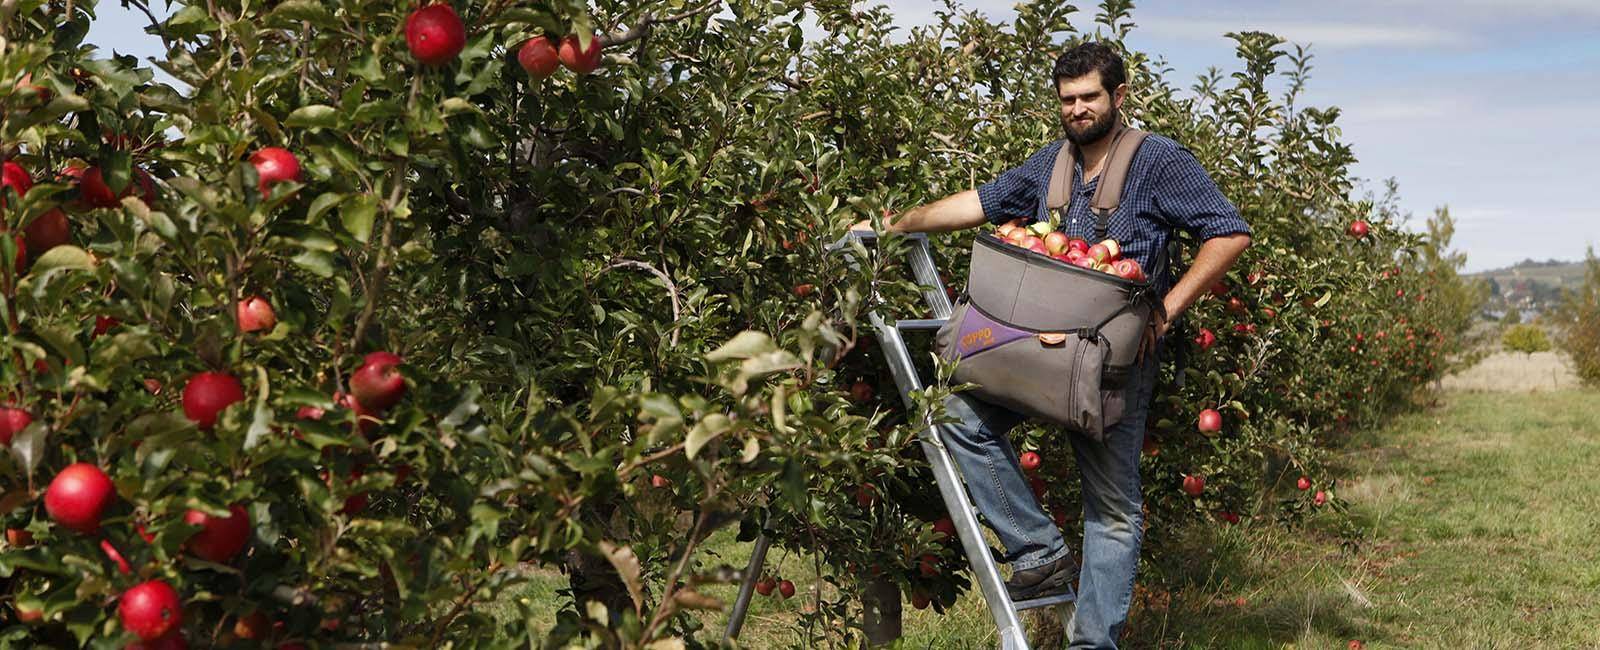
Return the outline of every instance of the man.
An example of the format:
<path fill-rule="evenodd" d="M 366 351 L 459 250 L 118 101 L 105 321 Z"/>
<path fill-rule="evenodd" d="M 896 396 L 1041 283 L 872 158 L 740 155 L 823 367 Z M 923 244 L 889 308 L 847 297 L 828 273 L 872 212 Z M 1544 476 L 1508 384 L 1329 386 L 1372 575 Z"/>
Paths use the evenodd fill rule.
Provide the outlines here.
<path fill-rule="evenodd" d="M 1109 218 L 1108 236 L 1122 244 L 1123 254 L 1162 276 L 1152 278 L 1166 311 L 1141 346 L 1141 359 L 1129 381 L 1125 415 L 1101 442 L 1069 434 L 1082 480 L 1084 534 L 1082 571 L 1077 571 L 1061 534 L 1033 496 L 1006 434 L 1023 419 L 1019 414 L 960 393 L 949 398 L 945 407 L 962 422 L 950 427 L 947 444 L 963 474 L 975 505 L 1004 545 L 1014 573 L 1006 587 L 1014 600 L 1071 592 L 1074 573 L 1079 578 L 1077 607 L 1071 625 L 1071 648 L 1114 648 L 1126 621 L 1143 532 L 1138 464 L 1154 381 L 1168 326 L 1224 274 L 1251 242 L 1249 227 L 1188 150 L 1170 139 L 1151 133 L 1133 157 L 1119 210 Z M 1057 59 L 1053 72 L 1065 137 L 1075 147 L 1074 194 L 1061 227 L 1071 236 L 1092 240 L 1095 217 L 1089 208 L 1113 135 L 1122 125 L 1119 112 L 1128 92 L 1121 58 L 1105 44 L 1089 42 L 1068 50 Z M 1015 219 L 1045 220 L 1047 183 L 1062 142 L 1058 140 L 988 184 L 904 212 L 885 225 L 889 232 L 947 232 Z M 1203 242 L 1184 276 L 1173 284 L 1169 264 L 1156 264 L 1175 228 L 1182 228 Z M 865 220 L 853 228 L 871 229 Z"/>

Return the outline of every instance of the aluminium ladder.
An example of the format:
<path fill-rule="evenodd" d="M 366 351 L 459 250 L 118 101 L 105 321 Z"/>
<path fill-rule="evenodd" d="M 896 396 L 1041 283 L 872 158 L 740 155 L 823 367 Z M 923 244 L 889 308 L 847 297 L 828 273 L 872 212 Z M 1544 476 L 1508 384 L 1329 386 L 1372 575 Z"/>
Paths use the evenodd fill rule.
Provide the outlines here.
<path fill-rule="evenodd" d="M 986 541 L 960 474 L 944 445 L 943 425 L 926 427 L 918 434 L 920 445 L 929 462 L 943 501 L 955 526 L 976 583 L 998 630 L 999 650 L 1030 650 L 1019 616 L 1019 611 L 1054 606 L 1061 617 L 1064 629 L 1068 623 L 1074 598 L 1064 594 L 1016 602 L 1010 599 L 998 566 Z M 952 316 L 952 306 L 934 262 L 926 235 L 915 233 L 900 237 L 911 240 L 910 261 L 915 280 L 923 289 L 923 298 L 935 318 L 886 321 L 877 310 L 868 311 L 868 317 L 899 392 L 909 408 L 913 405 L 911 395 L 924 387 L 902 335 L 906 331 L 938 330 Z M 769 540 L 762 534 L 757 538 L 724 634 L 724 642 L 737 638 L 741 628 L 769 547 Z M 878 236 L 874 232 L 848 231 L 845 236 L 827 246 L 828 252 L 843 252 L 853 267 L 858 263 L 851 254 L 854 241 L 875 242 Z"/>

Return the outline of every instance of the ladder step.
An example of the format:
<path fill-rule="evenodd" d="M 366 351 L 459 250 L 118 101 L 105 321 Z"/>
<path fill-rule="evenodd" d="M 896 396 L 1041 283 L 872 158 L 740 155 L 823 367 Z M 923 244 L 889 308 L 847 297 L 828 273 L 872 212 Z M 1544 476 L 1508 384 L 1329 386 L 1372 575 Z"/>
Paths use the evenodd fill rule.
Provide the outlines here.
<path fill-rule="evenodd" d="M 1059 594 L 1015 602 L 1013 605 L 1014 609 L 1019 612 L 1031 609 L 1041 608 L 1070 603 L 1074 602 L 1077 599 L 1075 593 L 1069 591 L 1068 593 Z"/>

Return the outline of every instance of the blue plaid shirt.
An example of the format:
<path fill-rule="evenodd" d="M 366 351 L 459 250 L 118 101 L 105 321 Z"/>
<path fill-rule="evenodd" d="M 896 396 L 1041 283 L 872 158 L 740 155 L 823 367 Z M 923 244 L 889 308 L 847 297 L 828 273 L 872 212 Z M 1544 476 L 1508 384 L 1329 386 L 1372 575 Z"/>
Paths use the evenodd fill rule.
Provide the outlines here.
<path fill-rule="evenodd" d="M 1165 247 L 1173 228 L 1182 228 L 1200 241 L 1224 235 L 1252 232 L 1250 228 L 1191 153 L 1172 139 L 1150 133 L 1134 156 L 1118 211 L 1110 216 L 1106 236 L 1121 243 L 1124 257 L 1135 259 L 1147 273 L 1155 273 L 1157 252 Z M 1047 187 L 1057 154 L 1066 140 L 1058 140 L 1031 156 L 1020 166 L 1006 171 L 977 190 L 986 218 L 996 225 L 1019 217 L 1037 222 L 1048 218 Z M 1069 236 L 1094 241 L 1096 217 L 1089 207 L 1100 178 L 1082 183 L 1083 167 L 1075 162 L 1072 176 L 1077 190 L 1062 226 Z M 1169 264 L 1160 277 L 1151 278 L 1161 296 L 1175 283 Z"/>

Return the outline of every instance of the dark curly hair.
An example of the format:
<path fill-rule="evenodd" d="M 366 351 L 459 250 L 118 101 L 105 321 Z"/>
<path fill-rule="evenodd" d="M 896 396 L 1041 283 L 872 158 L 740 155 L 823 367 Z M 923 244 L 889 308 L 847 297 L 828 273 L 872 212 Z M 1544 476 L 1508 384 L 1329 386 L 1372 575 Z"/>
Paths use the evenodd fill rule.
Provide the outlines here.
<path fill-rule="evenodd" d="M 1053 87 L 1058 87 L 1063 79 L 1074 79 L 1082 77 L 1093 71 L 1099 71 L 1102 84 L 1108 95 L 1114 94 L 1115 88 L 1126 82 L 1126 74 L 1123 60 L 1113 48 L 1101 42 L 1087 41 L 1064 51 L 1055 62 L 1052 77 Z"/>

